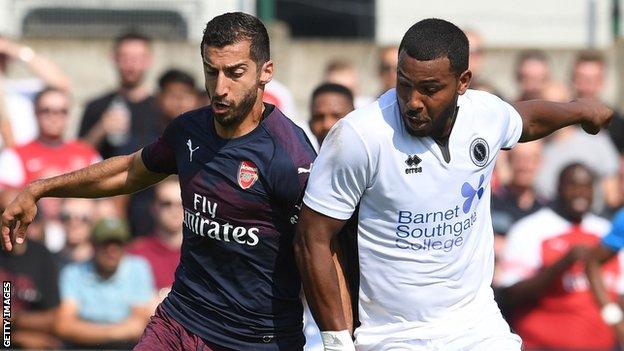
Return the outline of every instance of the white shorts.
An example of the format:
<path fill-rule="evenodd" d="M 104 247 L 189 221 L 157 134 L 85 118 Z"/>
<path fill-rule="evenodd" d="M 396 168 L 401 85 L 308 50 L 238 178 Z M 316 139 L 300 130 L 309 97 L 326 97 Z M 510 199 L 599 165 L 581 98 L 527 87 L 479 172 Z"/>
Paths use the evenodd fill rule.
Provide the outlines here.
<path fill-rule="evenodd" d="M 432 339 L 415 339 L 393 338 L 391 334 L 385 339 L 375 344 L 361 345 L 356 339 L 356 351 L 453 351 L 520 351 L 522 343 L 521 338 L 517 335 L 512 333 L 508 325 L 499 312 L 494 315 L 483 319 L 479 324 L 464 330 L 459 333 Z"/>

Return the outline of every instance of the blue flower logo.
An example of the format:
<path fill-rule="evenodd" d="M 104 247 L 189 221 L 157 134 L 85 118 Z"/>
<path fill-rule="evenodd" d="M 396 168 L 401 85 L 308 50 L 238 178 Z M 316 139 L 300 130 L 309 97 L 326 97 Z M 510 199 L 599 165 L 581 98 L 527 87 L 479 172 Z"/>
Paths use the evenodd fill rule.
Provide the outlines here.
<path fill-rule="evenodd" d="M 466 215 L 469 211 L 476 194 L 480 200 L 484 192 L 483 184 L 485 179 L 483 173 L 480 177 L 479 183 L 477 189 L 473 188 L 470 183 L 466 182 L 462 185 L 461 192 L 462 196 L 466 199 L 463 205 L 463 211 Z"/>

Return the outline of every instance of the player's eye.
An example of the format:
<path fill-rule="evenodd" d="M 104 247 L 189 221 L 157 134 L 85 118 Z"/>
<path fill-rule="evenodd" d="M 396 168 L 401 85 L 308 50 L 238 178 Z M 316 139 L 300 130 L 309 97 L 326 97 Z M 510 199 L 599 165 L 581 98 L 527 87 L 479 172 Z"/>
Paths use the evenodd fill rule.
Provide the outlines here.
<path fill-rule="evenodd" d="M 439 87 L 435 86 L 428 86 L 420 89 L 422 94 L 424 94 L 429 96 L 433 95 L 439 91 L 440 90 L 442 90 Z"/>
<path fill-rule="evenodd" d="M 207 69 L 206 72 L 207 75 L 211 77 L 214 77 L 218 75 L 218 71 L 216 70 L 211 69 Z"/>
<path fill-rule="evenodd" d="M 412 86 L 411 82 L 410 82 L 407 80 L 403 79 L 399 79 L 398 81 L 400 86 L 408 88 L 411 88 Z"/>

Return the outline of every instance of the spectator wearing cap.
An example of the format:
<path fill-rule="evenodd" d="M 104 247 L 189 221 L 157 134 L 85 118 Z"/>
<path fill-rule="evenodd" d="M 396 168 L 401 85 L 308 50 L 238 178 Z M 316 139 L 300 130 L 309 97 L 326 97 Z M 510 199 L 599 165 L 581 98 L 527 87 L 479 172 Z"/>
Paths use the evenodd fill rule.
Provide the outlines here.
<path fill-rule="evenodd" d="M 99 348 L 120 349 L 132 347 L 140 336 L 148 320 L 150 312 L 150 304 L 154 295 L 153 279 L 148 263 L 142 258 L 126 254 L 125 245 L 131 236 L 126 223 L 117 219 L 103 219 L 96 224 L 91 234 L 91 239 L 94 249 L 94 259 L 85 262 L 68 264 L 62 271 L 60 280 L 61 302 L 57 318 L 56 329 L 57 334 L 73 347 L 86 348 Z"/>

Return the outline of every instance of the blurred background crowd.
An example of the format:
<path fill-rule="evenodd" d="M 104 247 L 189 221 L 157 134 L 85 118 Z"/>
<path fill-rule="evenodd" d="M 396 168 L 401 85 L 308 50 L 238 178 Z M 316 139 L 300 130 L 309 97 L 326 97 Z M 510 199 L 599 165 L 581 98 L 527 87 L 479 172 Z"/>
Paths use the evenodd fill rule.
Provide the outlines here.
<path fill-rule="evenodd" d="M 565 102 L 578 98 L 600 99 L 617 109 L 623 102 L 618 78 L 624 66 L 624 42 L 620 41 L 619 1 L 582 0 L 542 2 L 531 0 L 503 9 L 497 1 L 446 1 L 441 5 L 423 1 L 355 0 L 329 1 L 261 0 L 107 1 L 29 1 L 7 0 L 0 3 L 0 211 L 29 182 L 82 168 L 99 160 L 134 151 L 157 138 L 169 121 L 188 111 L 211 103 L 204 90 L 199 45 L 203 24 L 215 15 L 231 10 L 258 14 L 269 27 L 277 76 L 266 88 L 265 100 L 279 107 L 306 131 L 317 148 L 333 124 L 355 108 L 368 104 L 396 84 L 397 44 L 406 28 L 421 18 L 434 16 L 448 19 L 463 27 L 470 41 L 470 68 L 474 75 L 471 88 L 486 90 L 510 102 L 537 99 Z M 540 141 L 523 144 L 501 154 L 491 186 L 496 265 L 493 283 L 500 306 L 529 349 L 543 349 L 559 342 L 557 349 L 614 350 L 618 331 L 603 323 L 580 264 L 588 248 L 609 231 L 612 215 L 624 205 L 624 119 L 617 113 L 609 129 L 590 137 L 577 127 L 568 127 Z M 154 187 L 132 196 L 103 199 L 44 199 L 26 242 L 11 253 L 0 252 L 0 278 L 12 282 L 12 346 L 30 349 L 123 349 L 133 346 L 159 301 L 168 293 L 179 258 L 182 239 L 182 209 L 177 178 L 171 177 Z M 616 260 L 603 266 L 605 282 L 613 295 L 624 295 L 624 267 Z"/>

